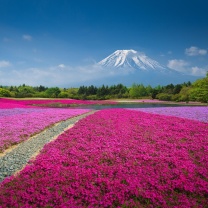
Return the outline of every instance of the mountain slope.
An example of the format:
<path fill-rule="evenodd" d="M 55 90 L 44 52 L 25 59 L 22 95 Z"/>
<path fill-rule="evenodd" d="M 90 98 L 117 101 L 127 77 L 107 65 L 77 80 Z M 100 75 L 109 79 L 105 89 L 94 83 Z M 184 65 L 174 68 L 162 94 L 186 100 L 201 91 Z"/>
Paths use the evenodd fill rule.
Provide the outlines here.
<path fill-rule="evenodd" d="M 96 64 L 103 69 L 103 73 L 108 73 L 112 76 L 108 76 L 108 80 L 105 80 L 106 83 L 111 84 L 121 83 L 129 86 L 133 83 L 140 83 L 154 85 L 163 85 L 173 83 L 173 84 L 182 83 L 188 81 L 195 81 L 198 77 L 193 76 L 189 75 L 185 75 L 177 71 L 166 67 L 154 60 L 145 55 L 144 53 L 133 50 L 118 50 L 113 53 Z"/>
<path fill-rule="evenodd" d="M 165 68 L 165 67 L 161 65 L 156 61 L 150 58 L 143 53 L 142 52 L 138 52 L 134 50 L 118 50 L 113 53 L 98 63 L 100 66 L 108 68 L 112 67 L 117 68 L 131 68 L 143 70 L 159 70 L 163 71 Z"/>

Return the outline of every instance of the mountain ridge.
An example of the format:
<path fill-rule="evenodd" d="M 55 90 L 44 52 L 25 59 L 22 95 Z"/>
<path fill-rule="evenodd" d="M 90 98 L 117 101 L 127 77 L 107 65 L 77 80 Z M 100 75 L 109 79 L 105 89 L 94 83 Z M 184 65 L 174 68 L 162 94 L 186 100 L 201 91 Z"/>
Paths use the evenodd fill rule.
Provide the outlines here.
<path fill-rule="evenodd" d="M 145 53 L 131 49 L 129 50 L 117 50 L 108 56 L 97 63 L 97 65 L 103 69 L 102 73 L 109 73 L 112 75 L 104 82 L 113 83 L 121 83 L 129 86 L 133 83 L 141 83 L 153 85 L 157 85 L 161 84 L 161 85 L 173 83 L 174 84 L 179 84 L 188 81 L 195 81 L 198 77 L 190 75 L 183 74 L 183 73 L 173 69 L 171 69 L 148 57 Z"/>
<path fill-rule="evenodd" d="M 99 62 L 98 63 L 99 66 L 106 67 L 114 67 L 118 68 L 120 67 L 125 68 L 129 67 L 130 68 L 136 68 L 142 70 L 146 70 L 151 69 L 155 70 L 156 69 L 165 69 L 165 67 L 160 64 L 156 61 L 152 59 L 147 56 L 142 52 L 139 52 L 132 49 L 128 50 L 117 50 Z"/>

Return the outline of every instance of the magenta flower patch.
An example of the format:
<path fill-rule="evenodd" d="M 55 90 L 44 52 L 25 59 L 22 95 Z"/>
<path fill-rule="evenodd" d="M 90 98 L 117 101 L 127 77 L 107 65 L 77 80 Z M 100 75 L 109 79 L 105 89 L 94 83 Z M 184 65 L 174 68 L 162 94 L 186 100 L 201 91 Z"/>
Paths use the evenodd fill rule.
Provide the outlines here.
<path fill-rule="evenodd" d="M 54 141 L 46 145 L 38 157 L 27 166 L 19 175 L 5 179 L 0 186 L 0 205 L 3 207 L 207 207 L 208 185 L 208 124 L 201 122 L 180 118 L 146 113 L 137 111 L 120 109 L 111 109 L 109 110 L 102 110 L 81 120 L 72 128 L 61 135 Z"/>
<path fill-rule="evenodd" d="M 89 110 L 81 109 L 51 109 L 31 108 L 15 108 L 11 109 L 0 109 L 0 152 L 2 152 L 6 149 L 12 145 L 19 143 L 27 139 L 34 134 L 44 130 L 46 127 L 58 122 L 84 113 L 89 112 Z"/>
<path fill-rule="evenodd" d="M 0 98 L 0 109 L 19 108 L 29 108 L 39 105 L 56 104 L 61 103 L 59 104 L 74 105 L 83 105 L 104 104 L 115 104 L 118 102 L 112 101 L 98 101 L 100 100 L 92 101 L 84 100 L 66 99 L 35 99 L 25 100 L 27 99 L 22 100 L 10 99 Z"/>
<path fill-rule="evenodd" d="M 167 107 L 149 108 L 135 108 L 132 110 L 136 110 L 151 113 L 164 115 L 173 116 L 190 119 L 192 120 L 196 120 L 208 123 L 208 107 L 204 107 L 200 106 L 201 107 L 190 106 L 192 107 Z"/>

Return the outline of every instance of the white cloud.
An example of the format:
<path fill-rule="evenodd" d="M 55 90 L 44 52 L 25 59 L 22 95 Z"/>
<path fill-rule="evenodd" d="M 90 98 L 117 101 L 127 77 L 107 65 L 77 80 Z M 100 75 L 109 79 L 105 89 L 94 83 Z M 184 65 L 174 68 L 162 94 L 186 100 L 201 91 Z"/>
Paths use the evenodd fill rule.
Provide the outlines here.
<path fill-rule="evenodd" d="M 61 64 L 57 66 L 53 66 L 49 68 L 29 68 L 18 70 L 1 71 L 0 82 L 1 84 L 10 85 L 19 85 L 23 83 L 34 86 L 40 85 L 51 86 L 79 86 L 83 84 L 92 83 L 95 81 L 99 84 L 99 80 L 104 78 L 107 77 L 112 76 L 109 72 L 103 71 L 105 70 L 100 67 L 95 65 L 87 66 L 73 67 L 64 65 L 64 69 L 62 65 L 63 64 Z"/>
<path fill-rule="evenodd" d="M 199 47 L 191 46 L 190 48 L 186 48 L 185 50 L 185 54 L 189 56 L 192 56 L 205 55 L 207 54 L 207 50 L 198 48 Z"/>
<path fill-rule="evenodd" d="M 58 65 L 59 68 L 63 68 L 67 67 L 63 64 Z"/>
<path fill-rule="evenodd" d="M 200 68 L 196 66 L 191 68 L 192 70 L 192 75 L 199 76 L 205 76 L 208 70 L 208 67 L 207 69 L 203 68 Z"/>
<path fill-rule="evenodd" d="M 32 40 L 32 36 L 24 34 L 23 37 L 22 35 L 23 40 L 30 41 Z"/>
<path fill-rule="evenodd" d="M 169 60 L 167 66 L 172 69 L 177 70 L 175 71 L 186 72 L 187 70 L 187 68 L 185 67 L 189 66 L 189 63 L 185 61 L 180 59 L 180 60 L 175 59 L 173 60 Z"/>
<path fill-rule="evenodd" d="M 191 67 L 189 63 L 185 61 L 180 59 L 180 60 L 175 59 L 173 60 L 169 60 L 167 66 L 168 67 L 175 70 L 183 73 L 186 74 L 197 76 L 202 76 L 206 75 L 206 72 L 208 71 L 208 67 L 207 70 L 205 66 L 205 68 L 201 68 L 196 66 L 195 67 Z"/>
<path fill-rule="evenodd" d="M 8 61 L 3 60 L 1 61 L 0 62 L 0 68 L 3 68 L 11 66 L 11 63 Z"/>

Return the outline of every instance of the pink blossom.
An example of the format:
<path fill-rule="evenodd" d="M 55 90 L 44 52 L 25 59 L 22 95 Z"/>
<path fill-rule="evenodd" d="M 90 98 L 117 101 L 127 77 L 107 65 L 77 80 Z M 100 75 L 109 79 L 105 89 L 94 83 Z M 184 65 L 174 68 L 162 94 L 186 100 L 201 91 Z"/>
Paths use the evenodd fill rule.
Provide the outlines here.
<path fill-rule="evenodd" d="M 66 99 L 32 99 L 28 100 L 24 99 L 21 100 L 13 99 L 0 98 L 0 109 L 11 108 L 28 108 L 36 106 L 44 106 L 56 104 L 71 105 L 89 105 L 98 104 L 102 105 L 107 104 L 115 104 L 118 102 L 112 101 L 98 101 L 100 100 L 92 101 L 84 100 Z"/>
<path fill-rule="evenodd" d="M 208 123 L 208 107 L 204 106 L 185 106 L 181 107 L 167 107 L 149 108 L 134 108 L 134 110 L 136 110 L 151 113 L 165 115 L 169 116 L 173 116 L 190 119 L 192 120 L 196 120 Z"/>
<path fill-rule="evenodd" d="M 12 145 L 17 144 L 27 139 L 33 135 L 43 130 L 47 127 L 53 124 L 84 113 L 89 112 L 89 110 L 83 109 L 55 109 L 49 108 L 51 109 L 31 108 L 15 108 L 11 109 L 0 109 L 0 152 L 2 152 L 6 149 Z"/>
<path fill-rule="evenodd" d="M 208 181 L 208 127 L 207 123 L 182 118 L 153 114 L 137 111 L 121 109 L 110 109 L 108 110 L 102 110 L 81 120 L 72 128 L 61 135 L 54 141 L 46 145 L 39 155 L 18 175 L 5 179 L 0 186 L 0 206 L 5 207 L 20 207 L 26 205 L 33 207 L 125 207 L 207 207 Z"/>

